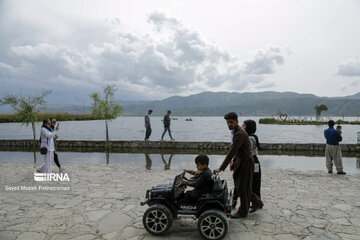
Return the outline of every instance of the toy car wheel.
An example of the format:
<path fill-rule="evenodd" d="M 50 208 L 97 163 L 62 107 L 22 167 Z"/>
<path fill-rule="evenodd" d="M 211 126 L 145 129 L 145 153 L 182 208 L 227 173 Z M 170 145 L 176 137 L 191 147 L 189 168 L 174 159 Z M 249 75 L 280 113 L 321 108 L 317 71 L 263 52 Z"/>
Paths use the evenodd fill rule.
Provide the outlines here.
<path fill-rule="evenodd" d="M 172 214 L 169 209 L 165 206 L 160 204 L 155 204 L 148 208 L 145 212 L 143 216 L 143 224 L 146 230 L 153 235 L 157 235 L 157 236 L 165 234 L 170 228 L 172 224 L 173 218 Z"/>
<path fill-rule="evenodd" d="M 227 233 L 228 229 L 228 221 L 226 215 L 222 212 L 221 211 L 212 209 L 213 210 L 208 210 L 202 213 L 199 218 L 198 223 L 198 229 L 201 235 L 204 239 L 219 240 L 225 237 Z"/>

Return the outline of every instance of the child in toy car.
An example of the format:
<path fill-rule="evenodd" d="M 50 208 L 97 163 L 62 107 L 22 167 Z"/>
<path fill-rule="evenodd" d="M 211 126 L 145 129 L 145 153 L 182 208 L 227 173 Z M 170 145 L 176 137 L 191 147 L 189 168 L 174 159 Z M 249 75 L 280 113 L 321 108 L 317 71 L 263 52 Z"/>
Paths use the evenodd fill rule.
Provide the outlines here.
<path fill-rule="evenodd" d="M 182 179 L 182 183 L 188 186 L 193 187 L 194 187 L 194 190 L 186 191 L 183 199 L 183 203 L 192 203 L 196 202 L 199 195 L 200 194 L 206 193 L 211 191 L 213 187 L 212 172 L 208 167 L 209 163 L 209 159 L 208 156 L 204 155 L 198 155 L 195 159 L 196 168 L 201 173 L 199 173 L 197 178 L 195 179 L 190 179 L 188 180 L 185 178 Z"/>

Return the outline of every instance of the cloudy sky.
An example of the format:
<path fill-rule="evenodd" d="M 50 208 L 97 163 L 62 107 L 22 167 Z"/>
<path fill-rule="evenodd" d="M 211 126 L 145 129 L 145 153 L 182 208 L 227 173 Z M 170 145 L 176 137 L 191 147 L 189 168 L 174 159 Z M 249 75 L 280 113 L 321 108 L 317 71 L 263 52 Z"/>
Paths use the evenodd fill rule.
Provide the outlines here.
<path fill-rule="evenodd" d="M 184 96 L 205 91 L 235 91 L 239 92 L 276 91 L 293 91 L 301 93 L 311 93 L 321 96 L 343 96 L 360 92 L 360 1 L 353 0 L 339 1 L 317 0 L 282 1 L 202 0 L 164 0 L 66 1 L 11 1 L 1 0 L 0 5 L 0 95 L 7 93 L 34 93 L 46 89 L 53 89 L 48 102 L 77 103 L 89 102 L 89 93 L 100 90 L 107 84 L 116 84 L 119 89 L 116 98 L 123 100 L 138 100 L 161 99 L 174 95 Z"/>

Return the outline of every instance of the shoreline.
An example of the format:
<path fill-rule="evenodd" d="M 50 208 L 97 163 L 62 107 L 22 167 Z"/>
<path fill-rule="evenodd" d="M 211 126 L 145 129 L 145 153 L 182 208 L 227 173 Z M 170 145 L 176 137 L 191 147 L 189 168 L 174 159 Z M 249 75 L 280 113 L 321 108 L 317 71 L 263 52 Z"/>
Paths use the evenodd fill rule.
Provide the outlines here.
<path fill-rule="evenodd" d="M 226 152 L 230 147 L 230 142 L 213 142 L 169 141 L 117 141 L 113 140 L 109 141 L 109 148 L 108 148 L 105 140 L 56 140 L 56 148 L 60 151 L 88 151 L 88 149 L 93 149 L 93 151 L 101 151 L 99 152 L 108 151 L 124 151 L 124 149 L 137 149 L 160 150 L 165 149 L 201 151 L 210 151 L 222 153 Z M 311 152 L 317 153 L 321 152 L 324 153 L 326 144 L 322 143 L 261 143 L 260 145 L 262 150 L 267 151 Z M 40 147 L 40 143 L 38 140 L 26 139 L 17 140 L 5 139 L 0 139 L 0 150 L 22 150 L 37 151 Z M 341 145 L 342 152 L 349 153 L 360 154 L 360 143 L 349 144 L 343 143 Z"/>

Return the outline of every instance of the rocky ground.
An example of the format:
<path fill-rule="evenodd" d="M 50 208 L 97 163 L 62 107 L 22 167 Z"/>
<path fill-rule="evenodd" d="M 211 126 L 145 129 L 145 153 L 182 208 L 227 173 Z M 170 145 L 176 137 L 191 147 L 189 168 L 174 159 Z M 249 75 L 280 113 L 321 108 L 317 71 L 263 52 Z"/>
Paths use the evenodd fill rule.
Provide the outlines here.
<path fill-rule="evenodd" d="M 2 163 L 0 167 L 0 239 L 34 239 L 38 240 L 47 239 L 74 239 L 126 239 L 130 240 L 167 239 L 200 239 L 195 220 L 189 219 L 181 219 L 174 222 L 169 234 L 163 237 L 154 237 L 146 232 L 142 224 L 142 216 L 147 207 L 139 204 L 144 197 L 146 189 L 158 184 L 171 182 L 178 171 L 147 171 L 133 170 L 114 165 L 88 166 L 72 166 L 64 171 L 70 173 L 71 191 L 57 192 L 12 191 L 5 190 L 5 186 L 15 186 L 21 184 L 36 185 L 33 176 L 34 169 L 31 165 L 23 164 L 8 164 Z M 262 186 L 262 197 L 265 205 L 263 209 L 251 214 L 245 219 L 231 219 L 228 233 L 225 239 L 307 239 L 359 239 L 360 233 L 360 176 L 341 176 L 318 171 L 306 172 L 299 172 L 278 170 L 263 171 Z M 220 175 L 228 180 L 229 186 L 233 187 L 230 172 L 225 172 Z"/>

